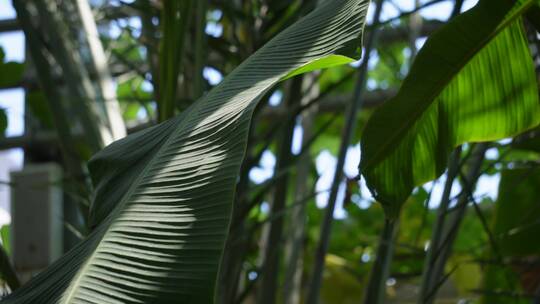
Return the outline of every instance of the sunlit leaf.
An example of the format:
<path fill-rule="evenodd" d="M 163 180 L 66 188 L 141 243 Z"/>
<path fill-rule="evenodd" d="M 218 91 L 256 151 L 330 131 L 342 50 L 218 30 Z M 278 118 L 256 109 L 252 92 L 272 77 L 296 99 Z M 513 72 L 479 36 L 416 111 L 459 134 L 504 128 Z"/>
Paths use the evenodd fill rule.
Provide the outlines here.
<path fill-rule="evenodd" d="M 10 229 L 10 225 L 8 224 L 4 225 L 3 224 L 0 228 L 0 236 L 2 244 L 1 246 L 3 247 L 6 252 L 6 253 L 11 254 L 11 246 Z"/>
<path fill-rule="evenodd" d="M 313 71 L 331 67 L 341 65 L 347 64 L 355 61 L 356 60 L 346 56 L 340 55 L 330 55 L 325 57 L 309 63 L 303 66 L 292 71 L 282 78 L 282 80 L 288 79 L 298 75 Z"/>
<path fill-rule="evenodd" d="M 535 72 L 520 20 L 515 18 L 534 2 L 525 0 L 513 5 L 510 1 L 498 1 L 482 0 L 471 10 L 455 19 L 430 37 L 419 53 L 397 96 L 391 99 L 374 113 L 363 132 L 361 170 L 373 195 L 382 203 L 388 216 L 395 217 L 404 201 L 415 187 L 435 178 L 443 172 L 450 150 L 463 143 L 495 140 L 516 135 L 540 123 L 540 109 Z"/>
<path fill-rule="evenodd" d="M 94 156 L 89 165 L 96 191 L 91 210 L 91 220 L 94 230 L 87 239 L 4 302 L 11 303 L 212 303 L 221 254 L 229 223 L 234 191 L 245 150 L 252 113 L 260 98 L 288 73 L 316 60 L 341 51 L 352 43 L 359 43 L 368 2 L 364 0 L 337 0 L 328 2 L 277 36 L 248 59 L 203 98 L 192 105 L 180 116 L 116 142 Z"/>

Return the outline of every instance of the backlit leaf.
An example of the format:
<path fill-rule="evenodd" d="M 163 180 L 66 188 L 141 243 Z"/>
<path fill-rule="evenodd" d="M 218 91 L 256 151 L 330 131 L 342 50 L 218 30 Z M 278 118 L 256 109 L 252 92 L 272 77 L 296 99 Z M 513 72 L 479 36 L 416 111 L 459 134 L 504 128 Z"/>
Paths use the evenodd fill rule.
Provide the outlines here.
<path fill-rule="evenodd" d="M 383 205 L 388 216 L 395 217 L 414 187 L 438 177 L 443 171 L 452 148 L 467 142 L 489 141 L 516 135 L 540 123 L 540 108 L 535 73 L 529 50 L 518 15 L 531 5 L 534 1 L 522 1 L 513 4 L 509 1 L 481 0 L 473 9 L 455 19 L 430 37 L 418 55 L 398 94 L 375 112 L 367 124 L 362 141 L 361 171 L 372 193 Z"/>

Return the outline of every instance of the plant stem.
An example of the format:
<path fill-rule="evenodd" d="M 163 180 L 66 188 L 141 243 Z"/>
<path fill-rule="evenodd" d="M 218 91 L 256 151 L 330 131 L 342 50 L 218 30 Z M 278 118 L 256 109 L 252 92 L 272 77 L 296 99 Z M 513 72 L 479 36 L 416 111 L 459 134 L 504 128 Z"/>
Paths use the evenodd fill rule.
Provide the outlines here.
<path fill-rule="evenodd" d="M 154 15 L 154 11 L 150 0 L 139 0 L 139 4 L 141 7 L 140 14 L 141 24 L 142 22 L 141 40 L 146 49 L 146 59 L 149 64 L 151 77 L 151 81 L 153 86 L 153 94 L 156 101 L 161 99 L 160 93 L 161 91 L 159 84 L 160 71 L 159 70 L 159 52 L 156 46 L 158 45 L 156 37 L 157 26 L 152 23 L 152 19 Z"/>
<path fill-rule="evenodd" d="M 96 74 L 94 83 L 97 85 L 97 92 L 100 98 L 96 100 L 102 107 L 108 129 L 113 141 L 123 138 L 127 135 L 126 127 L 123 120 L 116 94 L 116 89 L 110 73 L 106 56 L 99 35 L 89 2 L 86 0 L 77 0 L 76 5 L 79 17 L 82 24 L 82 28 L 84 32 L 83 38 L 85 38 L 89 47 L 88 58 L 91 67 Z"/>
<path fill-rule="evenodd" d="M 449 257 L 462 220 L 465 214 L 468 201 L 468 196 L 466 191 L 462 191 L 459 197 L 454 211 L 449 215 L 448 210 L 450 199 L 451 184 L 459 171 L 459 156 L 453 155 L 449 163 L 449 170 L 445 187 L 438 211 L 438 216 L 434 226 L 433 232 L 425 262 L 421 288 L 418 303 L 425 304 L 433 303 L 436 293 L 436 287 L 440 285 L 440 281 L 444 272 L 444 268 Z M 484 157 L 485 152 L 489 146 L 485 143 L 482 143 L 475 146 L 468 162 L 468 171 L 464 182 L 468 184 L 469 189 L 473 189 L 479 174 Z"/>
<path fill-rule="evenodd" d="M 195 49 L 195 53 L 194 55 L 195 59 L 194 70 L 195 74 L 193 80 L 193 96 L 195 100 L 202 96 L 204 91 L 204 84 L 203 71 L 205 59 L 206 34 L 205 31 L 206 22 L 207 0 L 199 0 L 196 4 L 196 20 Z"/>
<path fill-rule="evenodd" d="M 378 30 L 375 28 L 370 36 L 369 34 L 365 47 L 364 59 L 358 71 L 358 76 L 354 93 L 353 98 L 347 109 L 345 126 L 343 130 L 337 163 L 330 192 L 328 201 L 319 236 L 319 243 L 315 254 L 313 275 L 308 290 L 307 303 L 312 304 L 317 304 L 319 301 L 319 294 L 322 283 L 322 278 L 325 262 L 325 257 L 328 249 L 332 226 L 334 212 L 337 201 L 338 190 L 343 178 L 343 169 L 348 148 L 352 139 L 353 133 L 356 127 L 357 115 L 360 110 L 362 103 L 362 94 L 366 83 L 370 54 L 375 42 Z M 381 15 L 383 0 L 377 0 L 374 17 L 374 24 L 378 23 Z"/>
<path fill-rule="evenodd" d="M 433 267 L 436 257 L 436 250 L 439 248 L 442 237 L 445 218 L 449 206 L 451 191 L 454 179 L 455 179 L 459 171 L 459 165 L 461 149 L 457 148 L 452 153 L 449 159 L 448 166 L 448 170 L 445 183 L 438 210 L 437 219 L 434 225 L 431 239 L 429 245 L 429 249 L 426 256 L 420 291 L 419 299 L 424 299 L 431 288 L 430 287 L 436 282 L 433 282 Z"/>
<path fill-rule="evenodd" d="M 158 121 L 161 122 L 175 116 L 178 77 L 180 73 L 184 51 L 184 45 L 188 31 L 188 27 L 193 4 L 193 0 L 185 1 L 163 1 L 162 17 L 161 21 L 163 34 L 162 43 L 160 47 L 160 60 L 159 64 L 160 70 L 160 87 L 161 91 L 160 96 L 161 98 L 158 103 Z"/>
<path fill-rule="evenodd" d="M 445 185 L 438 210 L 437 219 L 435 223 L 429 247 L 425 260 L 419 297 L 418 298 L 419 303 L 430 300 L 426 298 L 434 299 L 435 294 L 431 291 L 440 283 L 436 280 L 443 274 L 436 270 L 442 266 L 434 264 L 443 262 L 443 269 L 447 258 L 442 258 L 438 259 L 442 253 L 438 251 L 440 246 L 445 246 L 446 242 L 442 237 L 448 233 L 443 231 L 445 218 L 449 208 L 451 190 L 454 180 L 459 173 L 460 169 L 460 159 L 461 147 L 454 150 L 449 160 L 447 179 Z M 459 14 L 463 4 L 463 0 L 456 0 L 450 16 L 448 19 L 449 21 Z M 460 222 L 455 222 L 452 229 L 457 228 Z M 452 221 L 458 220 L 453 216 Z M 460 199 L 466 199 L 466 197 Z"/>
<path fill-rule="evenodd" d="M 47 41 L 50 46 L 45 43 L 40 43 L 42 49 L 47 49 L 54 58 L 56 64 L 60 66 L 62 70 L 62 77 L 66 82 L 71 101 L 71 107 L 77 115 L 80 122 L 84 130 L 88 145 L 92 153 L 95 153 L 113 141 L 113 136 L 109 129 L 110 123 L 104 112 L 103 104 L 99 105 L 96 101 L 98 95 L 91 80 L 87 69 L 79 51 L 76 46 L 69 31 L 69 25 L 66 21 L 65 15 L 62 13 L 61 8 L 55 1 L 33 1 L 39 13 L 40 26 L 37 33 L 46 33 L 41 37 L 47 37 L 46 34 L 55 33 L 54 35 L 49 35 Z"/>
<path fill-rule="evenodd" d="M 390 268 L 393 252 L 394 244 L 394 240 L 397 230 L 398 225 L 398 220 L 390 220 L 386 219 L 383 230 L 380 237 L 379 244 L 376 255 L 376 259 L 372 269 L 369 282 L 366 291 L 366 295 L 364 298 L 364 304 L 382 304 L 384 300 L 386 282 L 390 272 Z"/>
<path fill-rule="evenodd" d="M 394 239 L 398 229 L 398 224 L 385 219 L 385 225 L 380 237 L 378 249 L 375 262 L 372 268 L 370 277 L 364 298 L 364 303 L 368 304 L 377 303 L 383 303 L 385 296 L 386 284 L 390 271 L 390 267 L 393 255 L 394 247 Z M 410 30 L 409 39 L 409 47 L 411 51 L 410 61 L 409 65 L 411 65 L 417 52 L 416 44 L 415 43 L 419 33 L 422 22 L 420 15 L 416 13 L 412 13 L 410 17 L 409 26 Z M 419 1 L 415 0 L 415 7 L 420 6 Z"/>
<path fill-rule="evenodd" d="M 455 3 L 453 9 L 451 13 L 451 18 L 452 18 L 460 14 L 462 6 L 463 6 L 464 0 L 455 0 Z"/>

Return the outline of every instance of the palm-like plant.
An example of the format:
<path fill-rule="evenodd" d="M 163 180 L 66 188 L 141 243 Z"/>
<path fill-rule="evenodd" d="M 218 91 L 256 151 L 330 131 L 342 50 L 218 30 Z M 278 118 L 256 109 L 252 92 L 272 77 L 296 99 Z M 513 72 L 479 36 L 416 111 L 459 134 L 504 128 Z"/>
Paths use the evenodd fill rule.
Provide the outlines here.
<path fill-rule="evenodd" d="M 260 99 L 278 82 L 305 72 L 350 62 L 358 52 L 368 0 L 333 0 L 327 2 L 273 39 L 232 72 L 222 83 L 178 116 L 114 143 L 95 155 L 88 164 L 95 189 L 89 219 L 93 230 L 88 238 L 24 287 L 6 299 L 6 303 L 208 303 L 213 302 L 219 265 L 228 229 L 238 175 L 245 151 L 253 111 Z M 451 150 L 458 145 L 513 136 L 540 123 L 537 84 L 520 17 L 528 9 L 537 4 L 538 0 L 496 1 L 481 0 L 474 9 L 456 18 L 429 39 L 417 58 L 397 95 L 375 112 L 365 128 L 362 143 L 361 171 L 375 197 L 382 202 L 389 220 L 381 243 L 387 245 L 392 243 L 393 229 L 392 224 L 413 188 L 442 174 Z M 370 303 L 381 303 L 392 246 L 381 246 L 375 265 L 371 295 L 366 298 Z M 168 85 L 161 88 L 166 110 L 160 113 L 162 121 L 174 113 L 175 84 L 178 76 L 178 66 L 164 66 L 171 71 L 161 71 Z M 420 301 L 431 301 L 435 287 L 433 283 L 424 283 Z M 438 280 L 440 274 L 427 263 L 425 280 Z M 179 54 L 162 50 L 162 56 L 174 64 L 180 61 Z M 442 237 L 436 232 L 445 228 L 441 225 L 432 236 L 436 247 Z M 184 15 L 192 9 L 187 5 L 175 8 Z M 186 27 L 185 20 L 176 20 L 178 29 Z M 164 37 L 175 36 L 173 25 Z M 183 46 L 183 38 L 170 45 Z M 457 175 L 456 162 L 451 171 Z M 445 259 L 438 262 L 444 269 Z M 426 261 L 433 259 L 431 252 Z"/>
<path fill-rule="evenodd" d="M 9 303 L 208 303 L 213 301 L 216 277 L 230 216 L 236 180 L 245 149 L 247 134 L 253 110 L 259 100 L 275 83 L 299 73 L 342 63 L 344 57 L 332 54 L 357 54 L 367 7 L 366 0 L 334 0 L 325 4 L 277 36 L 237 68 L 217 87 L 175 118 L 111 144 L 92 158 L 89 164 L 92 179 L 96 190 L 91 208 L 90 221 L 95 228 L 88 238 L 24 287 L 5 300 Z"/>

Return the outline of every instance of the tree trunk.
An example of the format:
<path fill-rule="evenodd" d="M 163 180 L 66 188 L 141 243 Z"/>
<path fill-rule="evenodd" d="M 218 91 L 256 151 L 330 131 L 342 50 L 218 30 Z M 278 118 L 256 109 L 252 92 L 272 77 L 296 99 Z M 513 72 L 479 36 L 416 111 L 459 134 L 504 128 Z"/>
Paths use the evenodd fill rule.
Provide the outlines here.
<path fill-rule="evenodd" d="M 126 136 L 126 129 L 118 101 L 116 95 L 114 84 L 108 67 L 108 63 L 99 35 L 93 14 L 87 0 L 77 0 L 76 4 L 79 18 L 82 24 L 83 38 L 85 38 L 89 48 L 89 58 L 90 66 L 95 75 L 95 79 L 94 83 L 97 85 L 100 98 L 95 101 L 103 105 L 102 106 L 105 118 L 113 141 L 120 139 Z"/>
<path fill-rule="evenodd" d="M 39 13 L 40 27 L 39 31 L 43 37 L 47 37 L 49 45 L 54 47 L 41 46 L 50 52 L 62 70 L 62 76 L 66 83 L 69 96 L 64 100 L 69 101 L 69 106 L 76 114 L 85 132 L 92 153 L 97 152 L 114 140 L 107 117 L 104 112 L 103 104 L 97 102 L 99 95 L 94 88 L 87 69 L 79 53 L 79 49 L 75 47 L 75 42 L 70 34 L 68 21 L 75 16 L 65 16 L 54 1 L 34 1 Z"/>

